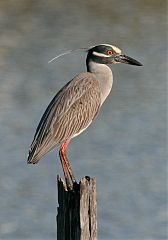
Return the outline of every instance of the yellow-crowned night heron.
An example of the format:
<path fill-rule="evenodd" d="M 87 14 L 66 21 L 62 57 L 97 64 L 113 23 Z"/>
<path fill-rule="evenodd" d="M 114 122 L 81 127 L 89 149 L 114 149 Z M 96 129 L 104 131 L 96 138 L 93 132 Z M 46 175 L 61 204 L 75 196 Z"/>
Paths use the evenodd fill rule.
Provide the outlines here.
<path fill-rule="evenodd" d="M 113 77 L 111 69 L 106 64 L 124 63 L 138 66 L 142 66 L 142 64 L 134 59 L 122 54 L 121 50 L 113 45 L 105 44 L 101 44 L 90 48 L 89 47 L 86 62 L 87 68 L 87 72 L 81 73 L 76 76 L 63 87 L 56 95 L 50 103 L 43 115 L 37 129 L 32 143 L 30 147 L 27 163 L 31 164 L 31 163 L 35 164 L 48 152 L 58 144 L 60 144 L 59 154 L 63 170 L 67 185 L 70 186 L 69 175 L 70 175 L 73 185 L 76 181 L 66 155 L 66 149 L 71 139 L 84 131 L 92 122 L 97 115 L 103 103 L 109 94 L 111 90 L 113 82 Z"/>

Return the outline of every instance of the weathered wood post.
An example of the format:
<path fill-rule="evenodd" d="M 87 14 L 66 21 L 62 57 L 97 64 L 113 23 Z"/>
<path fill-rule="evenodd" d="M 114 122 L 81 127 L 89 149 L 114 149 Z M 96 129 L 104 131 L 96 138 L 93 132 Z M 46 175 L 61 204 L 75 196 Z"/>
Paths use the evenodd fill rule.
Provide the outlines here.
<path fill-rule="evenodd" d="M 57 240 L 97 240 L 97 221 L 96 214 L 97 216 L 96 203 L 96 180 L 89 177 L 85 177 L 81 179 L 79 183 L 74 190 L 67 190 L 66 186 L 63 180 L 58 176 L 57 182 L 58 186 L 58 205 L 59 203 L 57 218 Z"/>

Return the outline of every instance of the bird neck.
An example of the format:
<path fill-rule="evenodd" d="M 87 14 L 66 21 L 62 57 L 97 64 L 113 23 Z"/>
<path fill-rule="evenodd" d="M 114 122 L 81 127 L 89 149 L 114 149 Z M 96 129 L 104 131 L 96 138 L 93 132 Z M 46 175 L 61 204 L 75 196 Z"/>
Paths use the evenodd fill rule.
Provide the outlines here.
<path fill-rule="evenodd" d="M 95 62 L 90 60 L 91 61 L 86 61 L 87 71 L 93 73 L 100 73 L 104 74 L 110 71 L 111 73 L 111 69 L 105 64 Z"/>
<path fill-rule="evenodd" d="M 93 74 L 94 74 L 95 79 L 99 80 L 100 85 L 101 99 L 101 103 L 103 103 L 104 102 L 106 98 L 109 94 L 111 90 L 113 82 L 113 77 L 111 69 L 107 66 L 108 65 L 97 63 L 92 61 L 88 61 L 90 62 L 87 62 L 87 71 Z"/>

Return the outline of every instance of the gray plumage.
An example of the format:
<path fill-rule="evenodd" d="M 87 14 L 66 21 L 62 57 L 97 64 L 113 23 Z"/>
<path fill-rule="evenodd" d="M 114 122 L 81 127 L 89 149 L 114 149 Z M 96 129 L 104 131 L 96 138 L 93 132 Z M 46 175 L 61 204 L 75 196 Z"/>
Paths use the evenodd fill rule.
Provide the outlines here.
<path fill-rule="evenodd" d="M 35 164 L 48 152 L 57 145 L 67 141 L 76 136 L 86 129 L 90 125 L 97 114 L 101 106 L 107 97 L 111 90 L 113 82 L 113 77 L 111 69 L 105 64 L 120 63 L 124 63 L 141 66 L 139 62 L 129 57 L 122 54 L 120 49 L 112 45 L 104 44 L 99 45 L 88 49 L 88 53 L 86 61 L 87 68 L 87 72 L 78 75 L 69 82 L 58 92 L 49 105 L 44 113 L 38 126 L 32 143 L 30 147 L 28 158 L 27 162 Z M 62 159 L 66 163 L 66 158 L 63 155 Z M 70 175 L 72 175 L 70 168 Z M 63 154 L 64 150 L 62 150 Z"/>
<path fill-rule="evenodd" d="M 53 99 L 46 110 L 42 118 L 36 131 L 34 139 L 30 148 L 28 161 L 30 161 L 33 163 L 37 163 L 43 155 L 47 153 L 59 143 L 71 138 L 87 127 L 92 121 L 96 115 L 99 109 L 101 103 L 100 92 L 100 88 L 99 81 L 94 78 L 90 73 L 81 73 L 63 87 Z"/>

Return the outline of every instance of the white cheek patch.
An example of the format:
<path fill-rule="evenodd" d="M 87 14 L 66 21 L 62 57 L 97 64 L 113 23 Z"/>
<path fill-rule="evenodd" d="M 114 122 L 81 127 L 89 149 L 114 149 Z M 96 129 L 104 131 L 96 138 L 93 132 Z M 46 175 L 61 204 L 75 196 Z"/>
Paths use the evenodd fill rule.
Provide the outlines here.
<path fill-rule="evenodd" d="M 106 58 L 111 57 L 111 55 L 107 55 L 102 53 L 100 53 L 93 51 L 93 53 L 91 53 L 95 56 L 102 57 L 108 57 Z"/>

